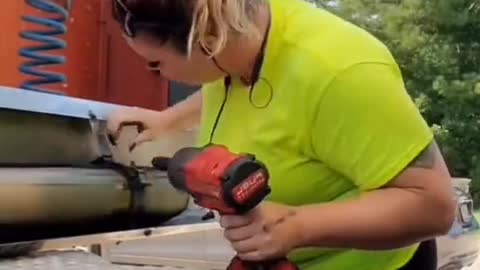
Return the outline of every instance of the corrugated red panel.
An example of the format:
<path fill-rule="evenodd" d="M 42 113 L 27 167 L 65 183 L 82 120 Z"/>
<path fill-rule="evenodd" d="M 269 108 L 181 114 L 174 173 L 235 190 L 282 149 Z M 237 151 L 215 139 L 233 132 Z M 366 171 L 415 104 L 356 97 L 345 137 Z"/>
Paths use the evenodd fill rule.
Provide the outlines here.
<path fill-rule="evenodd" d="M 68 25 L 68 33 L 65 37 L 69 47 L 64 51 L 55 52 L 66 55 L 67 63 L 60 67 L 56 67 L 52 70 L 64 72 L 68 77 L 68 84 L 52 86 L 52 89 L 64 92 L 71 96 L 86 98 L 121 104 L 139 106 L 155 109 L 162 109 L 167 106 L 168 96 L 168 85 L 166 80 L 146 69 L 145 61 L 131 51 L 122 39 L 117 25 L 112 22 L 110 10 L 110 0 L 83 0 L 75 2 Z M 0 24 L 3 28 L 0 32 L 0 58 L 2 62 L 0 66 L 0 85 L 19 87 L 26 77 L 17 70 L 23 60 L 17 55 L 20 48 L 33 44 L 18 37 L 21 30 L 37 29 L 21 21 L 21 15 L 32 15 L 47 16 L 25 5 L 25 1 L 17 0 L 5 0 L 0 11 Z"/>

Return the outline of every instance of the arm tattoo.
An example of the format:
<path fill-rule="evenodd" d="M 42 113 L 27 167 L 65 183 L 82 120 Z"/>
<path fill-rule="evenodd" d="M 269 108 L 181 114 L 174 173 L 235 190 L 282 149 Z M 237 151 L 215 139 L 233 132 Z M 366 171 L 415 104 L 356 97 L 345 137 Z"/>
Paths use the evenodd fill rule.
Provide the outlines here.
<path fill-rule="evenodd" d="M 434 167 L 436 160 L 436 156 L 438 147 L 436 143 L 437 142 L 433 142 L 425 149 L 410 163 L 409 167 L 414 168 L 418 168 L 431 169 Z"/>

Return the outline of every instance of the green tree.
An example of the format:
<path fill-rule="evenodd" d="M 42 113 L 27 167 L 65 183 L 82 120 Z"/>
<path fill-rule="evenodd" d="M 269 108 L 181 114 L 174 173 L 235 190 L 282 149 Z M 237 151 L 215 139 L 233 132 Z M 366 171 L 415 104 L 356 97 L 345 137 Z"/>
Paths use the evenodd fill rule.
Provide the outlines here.
<path fill-rule="evenodd" d="M 388 1 L 374 0 L 337 0 L 333 1 L 319 0 L 321 6 L 367 30 L 385 43 L 391 50 L 401 67 L 408 91 L 415 100 L 418 107 L 434 131 L 438 142 L 446 158 L 449 167 L 454 177 L 467 177 L 473 179 L 472 191 L 477 202 L 480 203 L 480 0 L 392 0 Z"/>

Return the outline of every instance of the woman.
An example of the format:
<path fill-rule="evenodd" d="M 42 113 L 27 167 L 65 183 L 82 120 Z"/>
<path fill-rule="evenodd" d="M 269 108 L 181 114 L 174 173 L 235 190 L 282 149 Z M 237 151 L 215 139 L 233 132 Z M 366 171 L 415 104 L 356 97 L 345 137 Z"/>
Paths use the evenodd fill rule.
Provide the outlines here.
<path fill-rule="evenodd" d="M 173 131 L 200 126 L 199 145 L 211 143 L 226 145 L 231 151 L 255 154 L 267 166 L 271 175 L 272 194 L 267 201 L 247 216 L 223 216 L 220 222 L 231 245 L 242 259 L 256 261 L 287 255 L 303 269 L 351 270 L 435 269 L 435 237 L 447 233 L 454 219 L 455 205 L 448 170 L 430 130 L 406 92 L 399 68 L 386 47 L 366 32 L 329 13 L 300 0 L 177 0 L 173 1 L 145 0 L 113 0 L 115 15 L 131 48 L 151 63 L 155 63 L 165 78 L 194 85 L 203 84 L 202 89 L 177 105 L 161 112 L 138 109 L 116 112 L 109 121 L 110 130 L 117 136 L 123 123 L 134 121 L 142 121 L 147 128 L 131 144 L 136 145 Z"/>

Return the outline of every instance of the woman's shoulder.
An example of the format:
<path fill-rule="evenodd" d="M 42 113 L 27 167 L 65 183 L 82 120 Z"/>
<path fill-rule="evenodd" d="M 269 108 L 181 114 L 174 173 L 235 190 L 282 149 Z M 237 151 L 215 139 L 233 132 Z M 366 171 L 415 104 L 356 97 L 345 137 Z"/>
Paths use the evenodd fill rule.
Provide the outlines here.
<path fill-rule="evenodd" d="M 335 69 L 341 70 L 347 67 L 358 63 L 367 62 L 379 62 L 391 64 L 395 62 L 391 53 L 384 43 L 372 34 L 326 10 L 315 6 L 308 2 L 297 0 L 272 0 L 272 5 L 277 17 L 277 23 L 281 25 L 282 30 L 279 34 L 286 50 L 293 50 L 300 53 L 291 55 L 303 55 L 307 62 L 314 62 L 319 65 L 328 66 L 334 73 Z"/>

